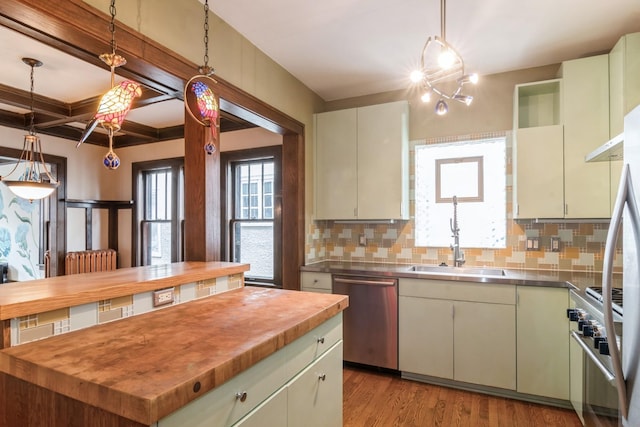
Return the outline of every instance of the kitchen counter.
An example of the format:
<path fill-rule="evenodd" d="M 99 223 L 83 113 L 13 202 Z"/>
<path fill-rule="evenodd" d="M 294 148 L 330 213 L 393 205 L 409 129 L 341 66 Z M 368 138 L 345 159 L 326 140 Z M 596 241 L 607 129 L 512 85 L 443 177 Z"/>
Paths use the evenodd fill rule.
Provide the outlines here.
<path fill-rule="evenodd" d="M 247 287 L 160 310 L 6 349 L 0 351 L 0 371 L 27 382 L 145 425 L 150 425 L 254 365 L 342 311 L 349 305 L 347 297 L 340 295 L 323 295 L 292 291 Z M 9 412 L 2 405 L 9 405 L 10 399 L 0 399 L 0 412 Z M 29 403 L 23 402 L 16 407 L 29 411 Z M 12 395 L 13 391 L 1 391 L 3 396 Z M 6 382 L 0 381 L 0 389 Z"/>
<path fill-rule="evenodd" d="M 589 286 L 601 286 L 602 275 L 598 272 L 554 271 L 520 270 L 493 267 L 489 269 L 502 269 L 505 275 L 453 274 L 449 272 L 438 273 L 432 272 L 422 272 L 412 271 L 413 264 L 365 263 L 357 263 L 337 261 L 324 261 L 317 263 L 302 266 L 300 271 L 375 276 L 382 276 L 402 278 L 413 278 L 435 280 L 444 280 L 504 284 L 527 286 L 562 287 L 572 289 L 583 289 Z M 622 274 L 614 274 L 614 286 L 622 286 Z"/>
<path fill-rule="evenodd" d="M 149 291 L 176 286 L 183 284 L 241 273 L 248 271 L 250 265 L 225 262 L 182 262 L 153 266 L 122 268 L 111 271 L 88 273 L 60 276 L 43 279 L 4 284 L 0 285 L 0 321 L 68 307 Z"/>

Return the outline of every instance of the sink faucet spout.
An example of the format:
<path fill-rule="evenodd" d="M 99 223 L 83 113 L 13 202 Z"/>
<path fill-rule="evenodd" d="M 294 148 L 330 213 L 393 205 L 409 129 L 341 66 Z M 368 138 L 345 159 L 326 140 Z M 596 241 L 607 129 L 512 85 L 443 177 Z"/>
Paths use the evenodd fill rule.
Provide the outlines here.
<path fill-rule="evenodd" d="M 460 230 L 458 225 L 457 214 L 457 196 L 453 195 L 453 219 L 450 219 L 450 228 L 453 234 L 454 242 L 450 247 L 453 252 L 453 260 L 454 266 L 458 267 L 462 266 L 465 262 L 464 253 L 460 249 L 459 238 L 459 234 Z"/>

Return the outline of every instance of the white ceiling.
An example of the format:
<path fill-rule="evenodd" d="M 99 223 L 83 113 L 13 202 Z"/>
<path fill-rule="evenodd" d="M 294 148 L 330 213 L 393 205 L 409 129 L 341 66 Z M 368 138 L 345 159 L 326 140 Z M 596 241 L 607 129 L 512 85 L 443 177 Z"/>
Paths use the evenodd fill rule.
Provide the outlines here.
<path fill-rule="evenodd" d="M 408 74 L 418 63 L 422 47 L 429 36 L 440 35 L 440 0 L 329 0 L 316 1 L 306 0 L 210 0 L 210 9 L 278 63 L 327 101 L 405 88 L 409 86 Z M 467 72 L 476 72 L 483 75 L 557 63 L 566 60 L 608 51 L 622 34 L 640 31 L 640 0 L 448 0 L 446 6 L 446 40 L 459 51 L 465 62 Z"/>

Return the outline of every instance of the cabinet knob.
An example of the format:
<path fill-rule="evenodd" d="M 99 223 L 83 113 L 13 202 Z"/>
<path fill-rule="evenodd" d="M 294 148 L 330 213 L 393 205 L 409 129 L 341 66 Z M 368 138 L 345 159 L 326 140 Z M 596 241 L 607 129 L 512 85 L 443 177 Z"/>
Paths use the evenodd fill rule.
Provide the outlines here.
<path fill-rule="evenodd" d="M 326 379 L 326 374 L 322 373 L 324 374 L 319 374 L 318 377 L 319 381 L 325 381 Z"/>
<path fill-rule="evenodd" d="M 317 338 L 317 343 L 322 344 L 324 344 L 325 340 L 325 338 L 323 337 L 319 337 L 321 338 Z"/>
<path fill-rule="evenodd" d="M 319 283 L 318 282 L 318 279 L 314 279 L 313 282 L 315 284 Z"/>
<path fill-rule="evenodd" d="M 247 392 L 245 391 L 241 391 L 243 392 L 237 392 L 235 396 L 236 396 L 236 400 L 238 400 L 241 402 L 245 402 L 247 397 Z"/>

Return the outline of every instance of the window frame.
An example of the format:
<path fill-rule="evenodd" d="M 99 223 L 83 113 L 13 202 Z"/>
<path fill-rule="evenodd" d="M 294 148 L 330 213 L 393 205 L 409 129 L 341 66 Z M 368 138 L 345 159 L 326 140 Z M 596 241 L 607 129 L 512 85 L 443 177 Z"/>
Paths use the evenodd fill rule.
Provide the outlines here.
<path fill-rule="evenodd" d="M 245 282 L 252 285 L 283 288 L 282 277 L 283 266 L 282 253 L 282 166 L 282 145 L 270 146 L 244 150 L 226 151 L 221 153 L 220 159 L 221 163 L 221 232 L 222 236 L 221 259 L 228 261 L 232 261 L 233 251 L 232 227 L 239 221 L 246 222 L 252 221 L 256 222 L 273 221 L 274 237 L 273 258 L 274 262 L 273 269 L 274 276 L 273 280 L 266 280 L 245 275 Z M 235 163 L 256 161 L 273 159 L 274 167 L 274 176 L 271 195 L 272 199 L 273 219 L 237 219 L 232 216 L 236 205 L 234 200 L 232 167 Z"/>
<path fill-rule="evenodd" d="M 132 219 L 131 266 L 143 266 L 142 227 L 152 223 L 171 222 L 172 235 L 178 236 L 178 239 L 172 239 L 177 244 L 172 244 L 171 253 L 171 262 L 184 261 L 184 219 L 180 217 L 181 208 L 184 215 L 183 200 L 185 190 L 181 186 L 180 176 L 184 176 L 184 158 L 180 157 L 132 163 L 132 194 L 135 205 Z M 145 173 L 163 169 L 171 169 L 171 220 L 156 220 L 150 221 L 145 218 L 146 201 L 143 177 Z"/>

